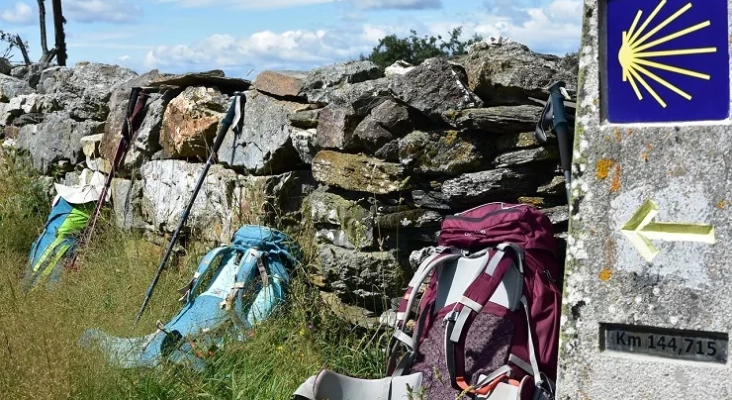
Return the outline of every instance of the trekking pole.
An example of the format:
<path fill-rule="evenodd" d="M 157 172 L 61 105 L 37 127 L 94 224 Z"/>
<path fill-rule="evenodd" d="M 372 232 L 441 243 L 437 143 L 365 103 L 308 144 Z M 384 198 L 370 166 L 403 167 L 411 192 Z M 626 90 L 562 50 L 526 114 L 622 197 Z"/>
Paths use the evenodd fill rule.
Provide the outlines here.
<path fill-rule="evenodd" d="M 171 253 L 178 236 L 188 216 L 209 169 L 213 162 L 228 130 L 232 125 L 238 126 L 241 120 L 241 97 L 244 95 L 240 92 L 235 92 L 233 100 L 223 120 L 216 138 L 214 142 L 213 148 L 202 171 L 191 197 L 183 213 L 175 230 L 161 262 L 146 293 L 144 300 L 135 320 L 135 325 L 138 323 L 152 295 L 153 290 L 168 259 Z"/>
<path fill-rule="evenodd" d="M 131 137 L 135 130 L 135 122 L 139 114 L 144 107 L 147 100 L 147 94 L 141 91 L 140 87 L 132 87 L 121 131 L 121 137 L 117 144 L 114 157 L 111 164 L 109 172 L 105 181 L 104 185 L 89 222 L 81 234 L 77 248 L 81 249 L 82 244 L 87 243 L 91 238 L 108 191 L 115 174 L 117 168 L 126 153 L 131 141 Z M 72 259 L 67 265 L 67 270 L 73 270 L 78 257 L 79 251 L 75 251 Z M 142 97 L 141 101 L 137 100 Z"/>
<path fill-rule="evenodd" d="M 553 124 L 557 135 L 559 147 L 561 164 L 564 173 L 568 204 L 571 200 L 571 174 L 572 152 L 572 145 L 569 140 L 568 123 L 565 113 L 564 102 L 565 98 L 563 92 L 565 85 L 565 81 L 558 81 L 549 86 L 550 97 L 553 113 Z"/>

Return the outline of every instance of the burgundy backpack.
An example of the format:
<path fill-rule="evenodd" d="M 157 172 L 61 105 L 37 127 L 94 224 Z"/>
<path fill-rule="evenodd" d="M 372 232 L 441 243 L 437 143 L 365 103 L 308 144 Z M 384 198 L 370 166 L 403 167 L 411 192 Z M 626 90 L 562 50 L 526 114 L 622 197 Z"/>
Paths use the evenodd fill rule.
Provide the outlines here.
<path fill-rule="evenodd" d="M 561 294 L 553 279 L 561 273 L 552 225 L 547 216 L 530 206 L 501 203 L 491 203 L 443 219 L 436 252 L 422 261 L 401 300 L 391 341 L 387 375 L 396 376 L 422 372 L 422 392 L 427 399 L 447 399 L 472 398 L 497 400 L 554 399 L 561 303 Z M 428 277 L 430 281 L 419 302 L 415 303 L 420 288 Z"/>

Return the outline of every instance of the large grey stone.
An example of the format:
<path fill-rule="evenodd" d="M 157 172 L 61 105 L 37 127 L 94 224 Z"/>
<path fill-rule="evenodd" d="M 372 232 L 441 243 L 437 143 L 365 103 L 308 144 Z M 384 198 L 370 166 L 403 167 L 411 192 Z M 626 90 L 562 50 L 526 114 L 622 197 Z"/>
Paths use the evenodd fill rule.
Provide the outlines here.
<path fill-rule="evenodd" d="M 499 155 L 493 161 L 493 165 L 498 168 L 521 165 L 544 161 L 548 161 L 552 160 L 556 161 L 560 159 L 558 147 L 552 146 L 548 146 L 546 147 L 541 147 L 517 150 Z"/>
<path fill-rule="evenodd" d="M 399 159 L 402 164 L 410 167 L 415 173 L 433 175 L 456 175 L 460 173 L 476 171 L 485 161 L 485 155 L 490 155 L 492 148 L 489 140 L 483 135 L 473 135 L 453 130 L 433 131 L 429 132 L 415 131 L 399 140 Z"/>
<path fill-rule="evenodd" d="M 545 167 L 532 168 L 525 166 L 520 167 L 502 168 L 491 170 L 464 174 L 446 181 L 442 185 L 441 192 L 450 205 L 456 207 L 473 206 L 492 201 L 498 201 L 513 198 L 535 192 L 539 182 L 544 180 L 547 174 L 554 171 L 547 171 Z"/>
<path fill-rule="evenodd" d="M 397 75 L 393 76 L 391 87 L 399 99 L 431 118 L 435 122 L 442 123 L 445 118 L 443 114 L 451 114 L 466 109 L 483 107 L 483 102 L 471 92 L 466 83 L 461 78 L 464 72 L 461 67 L 449 62 L 443 58 L 431 58 L 403 75 Z"/>
<path fill-rule="evenodd" d="M 313 177 L 320 182 L 347 190 L 378 194 L 387 194 L 407 188 L 409 184 L 404 167 L 398 164 L 386 162 L 369 156 L 342 153 L 326 150 L 318 152 L 312 162 Z"/>
<path fill-rule="evenodd" d="M 629 27 L 637 9 L 650 14 L 658 2 L 635 3 L 621 21 L 606 22 L 603 9 L 611 5 L 597 0 L 585 0 L 579 91 L 571 186 L 572 196 L 565 268 L 557 400 L 586 398 L 615 400 L 626 399 L 656 400 L 683 397 L 726 399 L 732 396 L 727 338 L 732 332 L 732 277 L 729 272 L 732 253 L 731 170 L 727 167 L 732 153 L 732 122 L 726 114 L 719 120 L 692 121 L 696 115 L 691 107 L 704 111 L 718 107 L 727 111 L 730 88 L 726 79 L 730 58 L 728 42 L 730 32 L 725 22 L 718 32 L 709 31 L 697 46 L 718 46 L 714 61 L 697 54 L 656 60 L 673 64 L 672 58 L 693 64 L 706 73 L 720 64 L 725 83 L 697 79 L 685 86 L 711 95 L 688 101 L 652 82 L 651 86 L 668 102 L 665 109 L 639 84 L 643 99 L 639 101 L 629 83 L 618 78 L 602 82 L 608 63 L 617 63 L 618 48 L 609 48 L 604 26 Z M 710 16 L 689 20 L 688 24 L 728 19 L 730 1 L 697 3 Z M 622 103 L 604 101 L 607 91 L 627 91 Z M 621 108 L 634 114 L 632 124 L 613 120 Z M 676 120 L 662 123 L 652 122 L 658 116 Z M 663 12 L 674 12 L 681 4 Z M 664 31 L 648 40 L 663 37 Z M 662 22 L 655 19 L 650 27 Z"/>
<path fill-rule="evenodd" d="M 354 132 L 361 118 L 355 112 L 352 108 L 327 105 L 319 114 L 318 123 L 315 140 L 315 145 L 320 148 L 327 149 L 350 150 L 354 150 L 358 144 L 358 140 L 354 136 Z"/>
<path fill-rule="evenodd" d="M 92 119 L 100 121 L 105 121 L 109 112 L 108 102 L 113 91 L 116 86 L 137 76 L 135 72 L 129 69 L 114 65 L 99 63 L 80 62 L 72 67 L 53 67 L 43 70 L 37 90 L 42 94 L 53 94 L 63 109 L 67 110 L 72 116 L 78 119 Z"/>
<path fill-rule="evenodd" d="M 110 188 L 115 222 L 116 226 L 126 230 L 134 229 L 139 230 L 152 228 L 145 221 L 142 214 L 143 192 L 143 181 L 139 180 L 134 181 L 120 178 L 114 178 Z"/>
<path fill-rule="evenodd" d="M 90 120 L 79 122 L 70 117 L 68 113 L 62 112 L 55 112 L 46 116 L 42 123 L 35 125 L 26 125 L 21 128 L 18 140 L 18 146 L 30 153 L 35 168 L 44 174 L 50 174 L 54 165 L 62 161 L 68 162 L 72 165 L 79 163 L 85 159 L 82 151 L 81 138 L 90 135 L 101 133 L 104 123 Z"/>
<path fill-rule="evenodd" d="M 324 277 L 329 287 L 342 301 L 374 311 L 382 311 L 388 303 L 388 299 L 399 294 L 403 284 L 403 272 L 393 253 L 388 251 L 378 252 L 355 252 L 332 245 L 320 245 L 319 262 Z"/>
<path fill-rule="evenodd" d="M 143 183 L 142 194 L 141 213 L 145 221 L 158 233 L 171 232 L 176 228 L 182 213 L 191 199 L 192 192 L 203 169 L 203 163 L 189 163 L 183 160 L 158 160 L 144 163 L 140 171 Z M 185 229 L 201 235 L 205 241 L 223 241 L 228 240 L 236 227 L 232 226 L 235 200 L 235 191 L 238 185 L 239 179 L 233 171 L 214 165 L 210 169 L 196 198 L 187 220 Z"/>
<path fill-rule="evenodd" d="M 218 154 L 219 162 L 230 167 L 242 169 L 254 174 L 279 174 L 297 167 L 300 163 L 300 158 L 293 144 L 292 134 L 293 128 L 289 123 L 290 116 L 296 112 L 307 108 L 309 106 L 294 102 L 279 100 L 256 91 L 245 91 L 246 103 L 244 110 L 243 130 L 238 134 L 231 129 L 226 135 Z"/>
<path fill-rule="evenodd" d="M 333 88 L 347 84 L 352 84 L 379 78 L 384 77 L 383 72 L 377 65 L 370 61 L 346 61 L 348 62 L 337 63 L 314 69 L 308 72 L 299 94 L 307 99 L 311 102 L 330 102 L 327 97 L 329 93 Z"/>
<path fill-rule="evenodd" d="M 305 207 L 309 212 L 308 216 L 316 229 L 316 238 L 322 243 L 331 244 L 348 249 L 367 249 L 374 244 L 373 223 L 373 218 L 369 210 L 355 202 L 343 198 L 339 195 L 321 190 L 316 190 L 308 196 Z"/>
<path fill-rule="evenodd" d="M 543 89 L 556 80 L 564 80 L 567 84 L 567 89 L 576 90 L 578 65 L 577 56 L 569 56 L 561 57 L 550 54 L 544 54 L 533 52 L 525 45 L 510 41 L 503 41 L 494 43 L 480 42 L 470 46 L 468 56 L 461 61 L 467 72 L 470 89 L 483 99 L 487 105 L 504 105 L 531 104 L 529 97 L 547 99 L 548 93 Z"/>
<path fill-rule="evenodd" d="M 33 88 L 30 87 L 26 81 L 6 75 L 0 74 L 0 103 L 7 103 L 11 101 L 11 99 L 22 95 L 28 95 L 35 92 Z"/>
<path fill-rule="evenodd" d="M 446 116 L 450 124 L 456 127 L 482 130 L 494 133 L 512 133 L 533 130 L 541 112 L 542 108 L 537 106 L 527 105 L 521 105 L 519 106 L 501 106 L 486 108 L 467 109 L 460 111 L 448 113 Z"/>
<path fill-rule="evenodd" d="M 100 150 L 104 158 L 109 161 L 113 160 L 117 144 L 121 137 L 121 131 L 126 114 L 132 87 L 146 87 L 152 82 L 163 77 L 158 70 L 154 69 L 143 74 L 124 81 L 114 86 L 108 102 L 109 113 L 106 119 L 105 131 Z M 149 147 L 146 151 L 153 153 L 160 149 L 159 141 L 159 127 L 162 116 L 161 112 L 159 118 L 152 124 L 157 127 L 150 134 L 142 132 L 142 127 L 138 135 L 150 138 L 147 142 Z M 139 166 L 137 162 L 132 164 L 132 160 L 137 158 L 137 152 L 133 152 L 125 159 L 125 163 L 120 172 L 124 172 L 134 166 Z M 163 95 L 152 91 L 147 101 L 147 108 L 157 110 L 157 106 L 151 106 Z M 146 115 L 142 125 L 151 125 L 147 118 L 156 118 L 152 115 Z M 163 102 L 163 107 L 174 96 L 167 97 Z"/>

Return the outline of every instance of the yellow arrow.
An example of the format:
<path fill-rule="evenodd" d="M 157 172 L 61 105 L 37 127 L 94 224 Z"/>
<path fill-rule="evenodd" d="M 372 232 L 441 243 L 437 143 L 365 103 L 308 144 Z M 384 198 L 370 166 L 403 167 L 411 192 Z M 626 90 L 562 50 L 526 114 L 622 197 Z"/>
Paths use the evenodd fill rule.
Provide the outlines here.
<path fill-rule="evenodd" d="M 651 262 L 654 257 L 658 254 L 659 250 L 649 240 L 677 241 L 696 242 L 715 244 L 714 226 L 706 224 L 682 223 L 673 223 L 651 222 L 658 213 L 658 207 L 652 200 L 648 199 L 636 212 L 625 225 L 621 228 L 621 232 L 627 237 L 635 248 L 646 261 Z"/>

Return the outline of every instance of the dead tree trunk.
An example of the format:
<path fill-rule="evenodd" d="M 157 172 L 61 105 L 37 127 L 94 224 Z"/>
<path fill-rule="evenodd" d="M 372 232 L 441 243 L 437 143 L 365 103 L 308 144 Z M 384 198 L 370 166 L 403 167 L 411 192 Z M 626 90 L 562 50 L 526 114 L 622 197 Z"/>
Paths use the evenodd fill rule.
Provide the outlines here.
<path fill-rule="evenodd" d="M 39 12 L 39 21 L 40 33 L 41 47 L 43 56 L 45 56 L 48 52 L 47 38 L 46 19 L 45 0 L 37 0 Z"/>
<path fill-rule="evenodd" d="M 66 66 L 67 55 L 64 28 L 65 20 L 63 16 L 61 4 L 61 0 L 52 0 L 53 13 L 55 36 L 55 46 L 57 62 L 58 66 Z"/>

